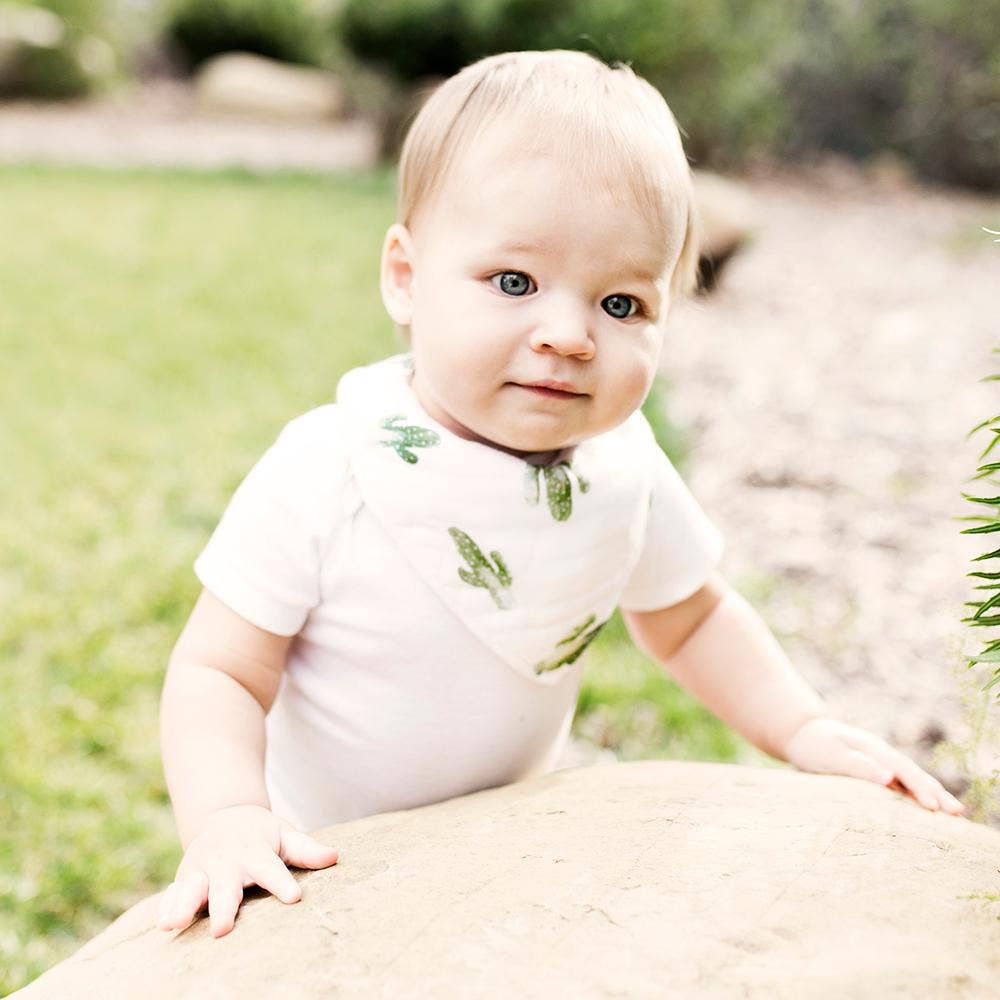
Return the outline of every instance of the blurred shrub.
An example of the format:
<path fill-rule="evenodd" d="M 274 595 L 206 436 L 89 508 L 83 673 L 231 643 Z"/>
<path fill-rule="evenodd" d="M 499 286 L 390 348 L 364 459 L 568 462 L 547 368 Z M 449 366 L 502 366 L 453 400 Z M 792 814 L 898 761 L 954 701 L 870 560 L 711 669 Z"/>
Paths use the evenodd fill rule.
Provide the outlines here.
<path fill-rule="evenodd" d="M 781 68 L 781 92 L 789 110 L 788 127 L 779 149 L 792 156 L 818 149 L 832 149 L 863 158 L 889 148 L 908 158 L 922 175 L 938 180 L 986 188 L 1000 187 L 1000 0 L 980 0 L 976 5 L 937 0 L 809 0 L 797 6 L 797 22 Z"/>
<path fill-rule="evenodd" d="M 84 95 L 91 89 L 91 83 L 71 49 L 63 46 L 56 47 L 30 46 L 21 50 L 0 75 L 0 96 L 50 99 L 55 100 L 72 98 Z"/>
<path fill-rule="evenodd" d="M 207 59 L 224 52 L 237 51 L 254 53 L 282 61 L 306 65 L 322 65 L 327 49 L 325 24 L 316 5 L 308 0 L 169 0 L 164 19 L 166 36 L 190 67 L 195 67 Z"/>
<path fill-rule="evenodd" d="M 38 7 L 49 11 L 60 17 L 71 33 L 83 36 L 90 34 L 102 35 L 106 31 L 110 10 L 109 0 L 16 0 L 20 5 Z"/>
<path fill-rule="evenodd" d="M 799 0 L 790 4 L 763 0 L 389 0 L 376 4 L 363 0 L 344 0 L 334 21 L 343 43 L 353 54 L 383 67 L 401 81 L 447 76 L 483 55 L 507 50 L 565 48 L 586 50 L 609 62 L 626 61 L 663 92 L 685 133 L 688 154 L 695 163 L 733 168 L 760 154 L 801 157 L 820 150 L 836 150 L 862 158 L 889 148 L 906 156 L 920 173 L 935 179 L 987 188 L 1000 186 L 1000 0 L 961 5 L 950 0 Z"/>
<path fill-rule="evenodd" d="M 786 5 L 771 0 L 577 0 L 557 24 L 554 39 L 562 47 L 583 49 L 609 61 L 627 62 L 663 93 L 685 135 L 685 149 L 695 165 L 737 165 L 744 157 L 769 147 L 783 127 L 785 110 L 781 103 L 774 63 L 779 57 L 787 30 Z M 509 5 L 526 7 L 540 0 L 506 0 Z"/>
<path fill-rule="evenodd" d="M 663 91 L 689 139 L 686 147 L 693 159 L 734 159 L 750 142 L 775 133 L 780 122 L 775 75 L 767 73 L 761 55 L 782 23 L 767 0 L 417 0 L 394 0 L 376 5 L 363 0 L 344 0 L 335 22 L 343 43 L 358 57 L 373 61 L 405 81 L 450 75 L 471 61 L 492 53 L 520 49 L 566 48 L 587 51 L 607 61 L 626 61 Z"/>
<path fill-rule="evenodd" d="M 116 53 L 108 41 L 108 4 L 102 0 L 4 0 L 0 5 L 0 97 L 34 97 L 54 99 L 82 96 L 112 75 L 116 66 Z"/>
<path fill-rule="evenodd" d="M 334 25 L 342 40 L 353 54 L 389 70 L 399 79 L 412 81 L 429 76 L 448 76 L 482 54 L 475 34 L 471 4 L 460 0 L 385 0 L 379 3 L 349 0 L 340 7 Z"/>

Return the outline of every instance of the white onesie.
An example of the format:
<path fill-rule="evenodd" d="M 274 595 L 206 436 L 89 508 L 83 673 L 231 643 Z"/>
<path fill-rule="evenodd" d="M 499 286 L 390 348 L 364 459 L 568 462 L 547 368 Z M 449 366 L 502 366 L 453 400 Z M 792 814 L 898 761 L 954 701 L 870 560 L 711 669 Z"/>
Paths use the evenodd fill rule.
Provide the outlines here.
<path fill-rule="evenodd" d="M 563 751 L 577 699 L 583 650 L 616 606 L 646 611 L 677 603 L 702 586 L 721 556 L 723 540 L 657 445 L 641 413 L 542 467 L 453 434 L 425 413 L 409 386 L 408 357 L 402 355 L 346 374 L 338 389 L 338 400 L 292 420 L 238 488 L 194 569 L 205 588 L 250 622 L 276 634 L 294 635 L 282 684 L 267 719 L 266 783 L 273 810 L 305 831 L 370 814 L 422 805 L 551 770 Z"/>

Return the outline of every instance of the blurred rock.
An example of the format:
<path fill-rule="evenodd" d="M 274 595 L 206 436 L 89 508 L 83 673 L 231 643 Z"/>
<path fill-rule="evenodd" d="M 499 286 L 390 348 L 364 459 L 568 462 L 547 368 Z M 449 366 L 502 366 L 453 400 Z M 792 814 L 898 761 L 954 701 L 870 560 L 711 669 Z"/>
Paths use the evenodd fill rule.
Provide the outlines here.
<path fill-rule="evenodd" d="M 890 150 L 885 150 L 872 157 L 866 164 L 867 175 L 876 186 L 892 190 L 901 190 L 912 187 L 915 181 L 912 165 L 903 157 L 897 153 Z"/>
<path fill-rule="evenodd" d="M 322 70 L 295 66 L 248 53 L 228 53 L 206 61 L 195 78 L 195 102 L 198 110 L 208 114 L 235 115 L 300 122 L 325 120 L 342 117 L 346 103 L 343 88 L 335 76 Z"/>
<path fill-rule="evenodd" d="M 319 837 L 340 850 L 340 863 L 324 871 L 298 873 L 304 899 L 290 906 L 254 890 L 230 935 L 215 940 L 204 918 L 177 935 L 156 930 L 157 895 L 136 905 L 76 954 L 15 995 L 27 1000 L 141 996 L 147 1000 L 204 997 L 475 998 L 746 997 L 767 1000 L 826 998 L 993 998 L 1000 973 L 1000 926 L 993 874 L 1000 851 L 1000 834 L 966 820 L 924 810 L 899 793 L 861 780 L 774 769 L 663 760 L 572 769 L 405 812 L 383 814 L 328 828 Z"/>
<path fill-rule="evenodd" d="M 62 19 L 54 13 L 43 8 L 8 2 L 0 2 L 0 53 L 19 45 L 26 45 L 51 48 L 60 44 L 64 38 L 65 30 Z"/>
<path fill-rule="evenodd" d="M 699 271 L 699 285 L 704 290 L 711 290 L 717 283 L 723 268 L 730 259 L 750 238 L 758 223 L 758 215 L 752 198 L 745 186 L 714 173 L 699 170 L 693 172 L 694 193 L 702 229 L 701 261 Z"/>

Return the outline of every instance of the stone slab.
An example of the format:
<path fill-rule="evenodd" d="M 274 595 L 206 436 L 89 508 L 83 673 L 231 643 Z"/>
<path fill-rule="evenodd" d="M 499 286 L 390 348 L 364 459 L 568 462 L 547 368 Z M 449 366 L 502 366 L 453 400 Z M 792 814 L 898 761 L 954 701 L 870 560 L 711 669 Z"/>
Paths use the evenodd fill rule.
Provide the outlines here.
<path fill-rule="evenodd" d="M 792 770 L 666 761 L 649 761 L 575 768 L 413 810 L 379 815 L 329 828 L 319 836 L 342 853 L 337 867 L 299 874 L 304 899 L 289 907 L 255 889 L 228 937 L 213 939 L 205 919 L 170 935 L 155 928 L 158 896 L 142 901 L 70 958 L 15 995 L 25 1000 L 87 998 L 404 997 L 743 998 L 994 998 L 1000 971 L 1000 832 L 956 817 L 925 811 L 899 792 L 846 777 L 807 775 Z"/>

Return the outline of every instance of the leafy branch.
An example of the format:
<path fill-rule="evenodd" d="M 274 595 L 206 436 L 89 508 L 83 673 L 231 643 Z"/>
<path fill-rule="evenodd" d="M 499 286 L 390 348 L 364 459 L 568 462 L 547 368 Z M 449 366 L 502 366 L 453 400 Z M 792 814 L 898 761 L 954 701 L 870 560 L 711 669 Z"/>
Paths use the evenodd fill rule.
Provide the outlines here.
<path fill-rule="evenodd" d="M 965 606 L 975 609 L 974 614 L 961 620 L 976 628 L 1000 626 L 1000 613 L 988 614 L 995 609 L 1000 610 L 1000 572 L 974 571 L 965 574 L 971 578 L 989 581 L 972 587 L 978 591 L 993 591 L 992 595 L 984 594 L 981 600 L 965 602 Z M 991 438 L 980 456 L 975 475 L 969 478 L 968 482 L 984 479 L 992 486 L 1000 487 L 1000 483 L 993 474 L 1000 471 L 1000 461 L 984 462 L 1000 441 L 1000 413 L 978 424 L 967 433 L 967 440 L 981 431 L 990 434 Z M 963 534 L 989 535 L 1000 532 L 1000 494 L 979 496 L 963 492 L 962 496 L 968 501 L 992 509 L 988 517 L 981 514 L 957 519 L 978 522 L 976 526 L 962 529 Z M 984 648 L 976 655 L 969 658 L 968 664 L 970 668 L 976 663 L 995 664 L 991 677 L 984 687 L 984 691 L 1000 685 L 1000 639 L 987 640 Z M 1000 547 L 973 558 L 973 562 L 1000 559 Z M 1000 373 L 984 377 L 981 381 L 1000 381 Z M 991 353 L 1000 353 L 1000 348 L 993 348 Z M 1000 686 L 996 692 L 1000 701 Z"/>

